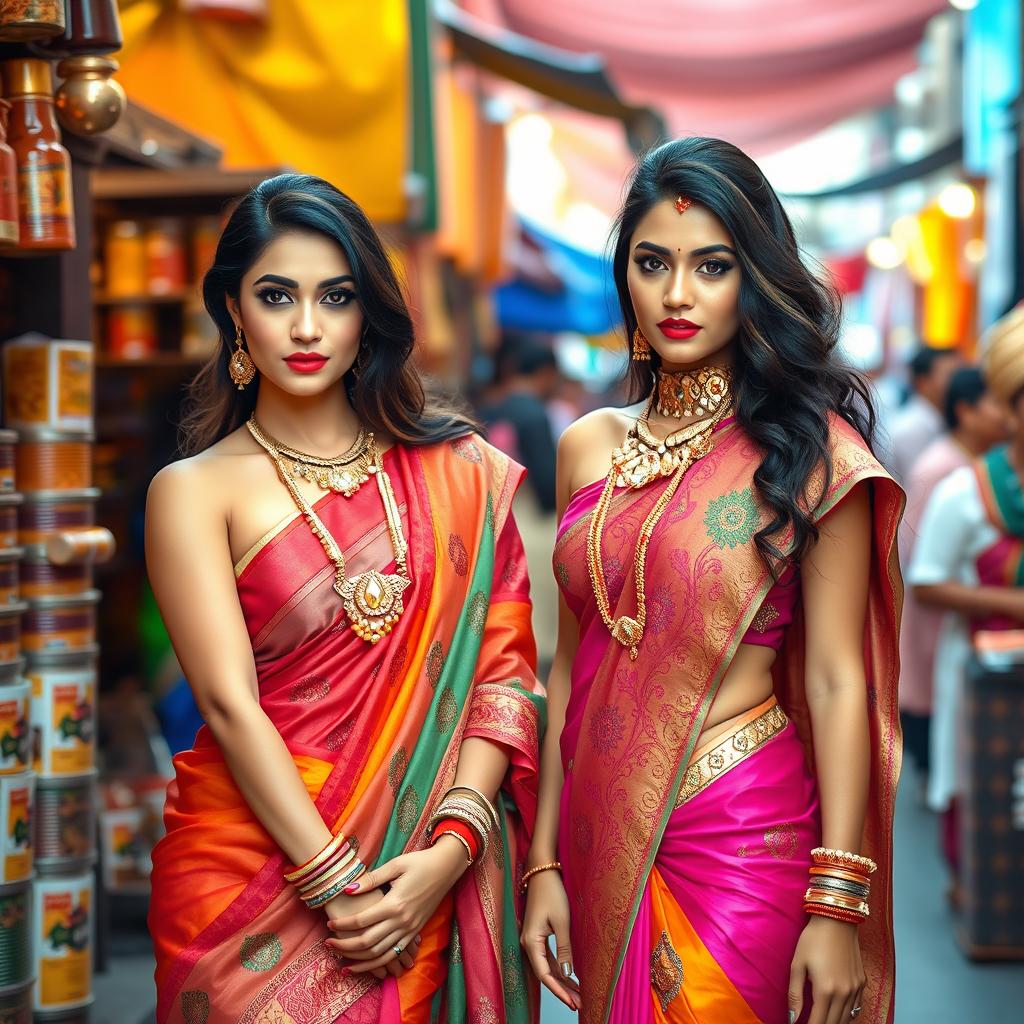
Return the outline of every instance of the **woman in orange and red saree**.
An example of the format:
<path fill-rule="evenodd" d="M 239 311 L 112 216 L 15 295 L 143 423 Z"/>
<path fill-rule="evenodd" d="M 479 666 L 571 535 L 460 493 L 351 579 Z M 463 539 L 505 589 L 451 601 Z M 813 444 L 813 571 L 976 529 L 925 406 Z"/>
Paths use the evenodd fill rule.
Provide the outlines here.
<path fill-rule="evenodd" d="M 524 1024 L 536 1018 L 537 992 L 524 979 L 513 874 L 522 863 L 536 804 L 538 737 L 542 724 L 524 556 L 509 506 L 523 471 L 472 433 L 460 414 L 427 397 L 411 363 L 412 325 L 388 258 L 369 221 L 349 199 L 321 179 L 283 174 L 254 188 L 231 216 L 204 284 L 206 305 L 221 331 L 221 347 L 197 380 L 186 438 L 191 455 L 154 478 L 147 511 L 147 560 L 152 583 L 175 648 L 206 721 L 192 749 L 177 756 L 166 809 L 167 835 L 155 849 L 150 924 L 157 956 L 158 1021 L 190 1024 L 462 1021 L 469 1014 Z"/>
<path fill-rule="evenodd" d="M 771 1024 L 892 1022 L 891 828 L 899 755 L 897 634 L 902 591 L 895 545 L 903 495 L 871 453 L 873 414 L 866 383 L 835 357 L 839 299 L 803 267 L 786 213 L 757 166 L 734 146 L 693 137 L 661 146 L 640 160 L 616 228 L 614 274 L 633 355 L 631 382 L 638 407 L 598 410 L 573 425 L 560 443 L 558 485 L 561 522 L 553 561 L 563 600 L 557 656 L 548 682 L 549 730 L 544 742 L 537 821 L 526 874 L 529 887 L 522 939 L 536 974 L 589 1024 Z"/>

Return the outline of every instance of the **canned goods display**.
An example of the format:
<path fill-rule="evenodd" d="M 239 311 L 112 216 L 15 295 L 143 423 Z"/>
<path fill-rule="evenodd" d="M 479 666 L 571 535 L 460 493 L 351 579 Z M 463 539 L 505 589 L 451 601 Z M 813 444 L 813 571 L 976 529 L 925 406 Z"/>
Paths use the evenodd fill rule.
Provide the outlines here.
<path fill-rule="evenodd" d="M 40 874 L 75 873 L 85 869 L 94 861 L 96 853 L 96 816 L 97 798 L 94 772 L 80 776 L 60 779 L 41 779 L 37 781 L 35 794 L 34 845 L 35 867 Z"/>
<path fill-rule="evenodd" d="M 92 1000 L 91 976 L 94 909 L 93 877 L 90 872 L 65 878 L 49 877 L 36 879 L 33 885 L 33 954 L 35 977 L 34 1009 L 39 1012 L 73 1009 L 88 1005 Z"/>
<path fill-rule="evenodd" d="M 24 502 L 24 496 L 20 494 L 9 493 L 0 495 L 0 549 L 12 548 L 18 544 L 19 526 L 19 506 Z"/>
<path fill-rule="evenodd" d="M 45 544 L 51 536 L 59 532 L 95 526 L 95 503 L 101 493 L 97 487 L 63 491 L 42 491 L 17 496 L 23 503 L 17 513 L 17 534 L 14 542 L 25 546 Z M 0 511 L 3 507 L 4 497 L 0 495 Z"/>
<path fill-rule="evenodd" d="M 31 877 L 33 869 L 33 812 L 35 785 L 35 777 L 30 771 L 19 774 L 0 777 L 0 884 L 8 884 L 27 880 Z"/>
<path fill-rule="evenodd" d="M 87 564 L 55 565 L 48 561 L 40 560 L 24 560 L 18 565 L 20 594 L 27 599 L 55 596 L 76 595 L 91 589 L 93 582 L 93 567 Z M 0 553 L 0 569 L 2 569 L 2 553 Z M 2 602 L 2 592 L 0 592 L 0 602 Z"/>
<path fill-rule="evenodd" d="M 93 424 L 93 347 L 88 341 L 52 340 L 40 334 L 32 333 L 6 343 L 3 350 L 5 393 L 5 425 L 16 429 L 45 426 L 61 429 L 91 429 Z"/>
<path fill-rule="evenodd" d="M 31 883 L 19 883 L 0 887 L 0 990 L 10 987 L 23 985 L 33 980 L 32 968 Z"/>
<path fill-rule="evenodd" d="M 18 437 L 17 432 L 10 430 L 0 430 L 0 493 L 10 493 L 16 491 L 15 456 L 15 448 Z"/>
<path fill-rule="evenodd" d="M 122 809 L 104 810 L 100 813 L 99 823 L 105 890 L 112 892 L 148 892 L 152 864 L 150 856 L 151 842 L 146 830 L 146 809 L 139 805 Z"/>
<path fill-rule="evenodd" d="M 26 611 L 28 606 L 22 602 L 0 606 L 0 662 L 9 662 L 17 659 L 21 651 L 22 623 L 22 613 Z"/>
<path fill-rule="evenodd" d="M 92 482 L 92 451 L 93 435 L 83 431 L 60 431 L 48 428 L 33 428 L 22 431 L 16 450 L 16 472 L 22 491 L 64 491 L 88 488 Z"/>
<path fill-rule="evenodd" d="M 15 662 L 18 669 L 17 681 L 5 684 L 0 689 L 0 776 L 18 774 L 31 767 L 31 688 L 29 683 L 20 677 L 21 662 Z"/>
<path fill-rule="evenodd" d="M 0 991 L 0 1024 L 32 1024 L 32 1002 L 33 986 L 31 980 L 20 986 Z"/>
<path fill-rule="evenodd" d="M 95 724 L 95 700 L 97 680 L 95 657 L 97 647 L 93 647 L 73 655 L 52 653 L 31 656 L 25 673 L 32 690 L 31 716 L 34 769 L 40 779 L 81 775 L 92 771 L 94 764 Z"/>
<path fill-rule="evenodd" d="M 21 642 L 22 650 L 28 653 L 55 651 L 78 651 L 93 645 L 96 638 L 96 607 L 102 594 L 96 590 L 89 590 L 76 595 L 61 595 L 35 598 L 27 603 L 27 609 L 22 618 Z"/>
<path fill-rule="evenodd" d="M 15 547 L 13 548 L 0 548 L 0 606 L 19 603 L 19 570 L 18 561 L 23 553 L 23 549 Z"/>

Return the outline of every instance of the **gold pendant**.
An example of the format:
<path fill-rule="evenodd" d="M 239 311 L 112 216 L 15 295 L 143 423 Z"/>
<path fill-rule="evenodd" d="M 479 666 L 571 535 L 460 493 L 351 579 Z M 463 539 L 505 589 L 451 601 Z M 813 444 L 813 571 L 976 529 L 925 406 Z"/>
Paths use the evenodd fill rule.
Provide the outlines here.
<path fill-rule="evenodd" d="M 333 586 L 341 597 L 354 632 L 363 639 L 374 644 L 390 633 L 404 611 L 402 595 L 410 583 L 409 579 L 396 574 L 383 574 L 372 569 L 350 578 L 337 578 Z"/>
<path fill-rule="evenodd" d="M 617 619 L 611 632 L 614 639 L 624 646 L 628 648 L 631 660 L 636 661 L 638 654 L 638 645 L 643 636 L 643 627 L 636 619 L 623 615 Z"/>
<path fill-rule="evenodd" d="M 361 458 L 347 466 L 316 467 L 294 461 L 291 467 L 293 476 L 313 482 L 323 490 L 329 490 L 342 493 L 346 498 L 352 497 L 359 489 L 361 485 L 369 480 L 368 467 L 365 459 Z"/>

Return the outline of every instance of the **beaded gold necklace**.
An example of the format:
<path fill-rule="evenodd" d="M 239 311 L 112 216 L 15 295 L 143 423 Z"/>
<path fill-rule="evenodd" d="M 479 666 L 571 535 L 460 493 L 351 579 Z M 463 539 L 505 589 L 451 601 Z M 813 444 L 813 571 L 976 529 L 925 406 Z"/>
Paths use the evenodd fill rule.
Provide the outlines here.
<path fill-rule="evenodd" d="M 687 470 L 712 449 L 712 433 L 732 408 L 729 394 L 709 419 L 688 426 L 660 441 L 651 433 L 647 420 L 654 400 L 654 395 L 646 410 L 630 430 L 622 446 L 613 452 L 611 468 L 589 525 L 587 544 L 588 569 L 599 611 L 613 638 L 628 649 L 631 660 L 636 660 L 646 624 L 645 572 L 647 551 L 653 532 L 676 492 Z M 609 507 L 616 487 L 641 488 L 660 477 L 669 477 L 668 484 L 641 526 L 634 557 L 637 610 L 635 617 L 624 615 L 613 618 L 603 564 L 601 543 Z"/>

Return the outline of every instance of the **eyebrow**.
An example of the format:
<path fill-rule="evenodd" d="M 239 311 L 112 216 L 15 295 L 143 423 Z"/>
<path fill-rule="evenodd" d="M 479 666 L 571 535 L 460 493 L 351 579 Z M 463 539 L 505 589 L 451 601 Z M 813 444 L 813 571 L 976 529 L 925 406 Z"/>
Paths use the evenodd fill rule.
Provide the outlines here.
<path fill-rule="evenodd" d="M 689 255 L 693 258 L 723 252 L 736 256 L 735 250 L 723 243 L 716 243 L 692 250 Z M 660 256 L 671 257 L 672 253 L 670 249 L 648 241 L 639 241 L 633 249 L 646 249 Z"/>
<path fill-rule="evenodd" d="M 267 273 L 253 283 L 253 287 L 265 282 L 278 284 L 282 286 L 295 289 L 299 288 L 299 282 L 279 275 Z M 344 283 L 356 281 L 352 275 L 340 275 L 335 277 L 326 279 L 320 282 L 317 286 L 318 290 Z"/>

